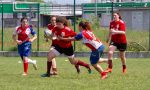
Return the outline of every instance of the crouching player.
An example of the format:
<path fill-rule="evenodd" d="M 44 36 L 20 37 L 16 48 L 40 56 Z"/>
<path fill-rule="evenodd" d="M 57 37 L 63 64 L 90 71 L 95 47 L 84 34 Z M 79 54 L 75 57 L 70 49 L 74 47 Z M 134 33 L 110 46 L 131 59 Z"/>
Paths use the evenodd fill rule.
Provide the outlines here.
<path fill-rule="evenodd" d="M 34 65 L 32 66 L 36 69 L 34 70 L 37 70 L 36 60 L 32 60 L 29 58 L 28 57 L 30 54 L 31 48 L 31 44 L 37 37 L 36 33 L 35 32 L 32 28 L 32 27 L 28 25 L 28 19 L 25 17 L 24 16 L 21 20 L 21 25 L 17 27 L 16 28 L 16 29 L 13 34 L 13 38 L 14 42 L 16 42 L 18 46 L 18 52 L 23 62 L 24 69 L 24 73 L 22 75 L 26 76 L 28 73 L 28 63 L 30 63 Z M 34 37 L 30 38 L 30 34 L 34 35 L 32 36 Z M 18 39 L 17 37 L 18 35 Z"/>

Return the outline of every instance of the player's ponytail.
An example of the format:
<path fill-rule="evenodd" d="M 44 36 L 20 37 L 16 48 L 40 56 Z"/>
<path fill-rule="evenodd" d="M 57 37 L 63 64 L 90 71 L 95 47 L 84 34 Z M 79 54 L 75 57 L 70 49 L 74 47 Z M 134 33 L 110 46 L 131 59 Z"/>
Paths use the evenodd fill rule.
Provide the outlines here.
<path fill-rule="evenodd" d="M 83 28 L 85 30 L 90 30 L 91 32 L 91 27 L 89 22 L 85 22 L 81 21 L 79 24 L 79 26 Z"/>

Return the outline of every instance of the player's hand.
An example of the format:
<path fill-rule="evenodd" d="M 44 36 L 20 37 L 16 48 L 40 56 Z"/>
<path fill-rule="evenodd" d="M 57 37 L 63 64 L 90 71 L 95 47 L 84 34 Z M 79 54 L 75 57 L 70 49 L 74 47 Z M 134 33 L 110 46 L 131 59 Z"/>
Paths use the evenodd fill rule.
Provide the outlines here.
<path fill-rule="evenodd" d="M 22 44 L 22 41 L 20 40 L 16 40 L 17 44 L 20 45 Z"/>
<path fill-rule="evenodd" d="M 116 30 L 112 29 L 111 28 L 111 32 L 112 36 L 114 34 L 116 34 Z"/>
<path fill-rule="evenodd" d="M 32 43 L 34 41 L 32 39 L 28 39 L 30 40 L 28 41 Z"/>

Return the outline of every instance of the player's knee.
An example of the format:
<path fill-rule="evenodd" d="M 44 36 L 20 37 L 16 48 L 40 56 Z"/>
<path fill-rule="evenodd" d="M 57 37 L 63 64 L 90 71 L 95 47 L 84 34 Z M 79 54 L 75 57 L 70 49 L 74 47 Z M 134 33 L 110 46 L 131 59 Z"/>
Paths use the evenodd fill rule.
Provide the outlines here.
<path fill-rule="evenodd" d="M 110 51 L 108 52 L 110 56 L 111 55 L 113 54 L 113 51 Z"/>

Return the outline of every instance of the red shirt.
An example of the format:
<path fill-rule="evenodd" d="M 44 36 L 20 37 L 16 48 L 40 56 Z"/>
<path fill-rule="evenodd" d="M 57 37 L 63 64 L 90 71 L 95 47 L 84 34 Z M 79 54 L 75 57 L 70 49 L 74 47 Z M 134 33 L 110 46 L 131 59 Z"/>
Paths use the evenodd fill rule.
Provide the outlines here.
<path fill-rule="evenodd" d="M 64 37 L 65 38 L 72 37 L 76 36 L 76 34 L 73 30 L 68 27 L 65 26 L 63 29 L 59 29 L 56 27 L 55 26 L 52 32 L 57 36 Z M 71 41 L 58 40 L 58 44 L 56 45 L 58 45 L 62 48 L 68 48 L 72 46 L 72 45 Z"/>
<path fill-rule="evenodd" d="M 52 30 L 55 26 L 51 24 L 47 24 L 49 25 L 47 26 L 49 30 Z M 58 41 L 59 40 L 52 40 L 52 45 L 56 45 Z"/>
<path fill-rule="evenodd" d="M 113 29 L 121 31 L 126 31 L 126 27 L 124 21 L 120 20 L 118 21 L 114 21 L 110 22 L 110 29 Z M 115 34 L 111 36 L 111 41 L 117 43 L 125 43 L 126 44 L 127 43 L 126 36 L 125 34 Z"/>

